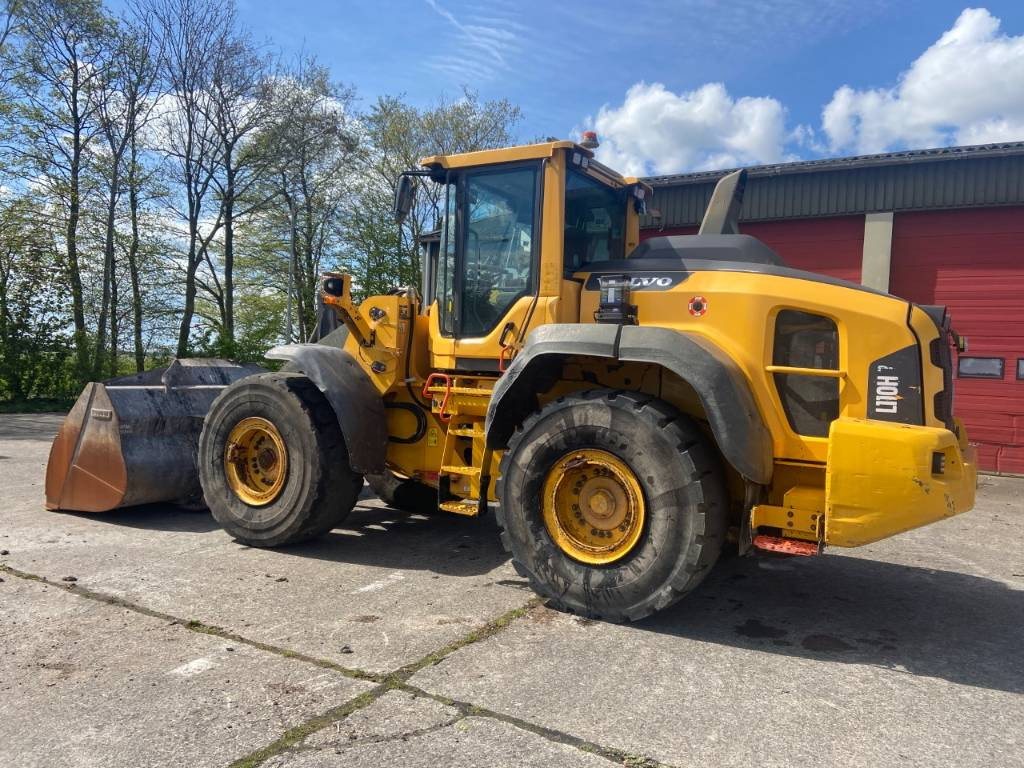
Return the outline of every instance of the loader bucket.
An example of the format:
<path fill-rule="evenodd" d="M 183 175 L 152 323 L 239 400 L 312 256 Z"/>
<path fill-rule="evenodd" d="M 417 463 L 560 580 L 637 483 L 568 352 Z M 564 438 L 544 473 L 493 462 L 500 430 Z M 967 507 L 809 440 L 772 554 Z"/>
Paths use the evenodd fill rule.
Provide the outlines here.
<path fill-rule="evenodd" d="M 233 381 L 265 370 L 255 365 L 240 365 L 217 359 L 176 359 L 167 367 L 87 385 L 66 418 L 52 444 L 46 472 L 46 508 L 54 510 L 101 512 L 121 507 L 158 502 L 174 502 L 186 505 L 200 505 L 202 498 L 197 465 L 197 447 L 204 418 L 217 395 Z"/>

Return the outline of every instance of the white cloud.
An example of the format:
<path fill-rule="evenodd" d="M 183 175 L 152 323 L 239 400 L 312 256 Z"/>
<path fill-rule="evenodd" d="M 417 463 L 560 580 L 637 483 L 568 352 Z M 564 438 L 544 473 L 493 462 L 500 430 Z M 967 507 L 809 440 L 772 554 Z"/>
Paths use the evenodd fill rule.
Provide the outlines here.
<path fill-rule="evenodd" d="M 878 152 L 901 146 L 918 147 L 1024 140 L 1024 37 L 1000 34 L 1000 20 L 983 8 L 965 8 L 954 24 L 903 73 L 895 87 L 858 90 L 846 85 L 839 88 L 822 112 L 822 127 L 832 151 Z"/>
<path fill-rule="evenodd" d="M 731 97 L 722 83 L 708 83 L 690 92 L 673 93 L 660 83 L 639 82 L 629 89 L 620 107 L 603 106 L 595 118 L 588 119 L 588 126 L 597 131 L 601 142 L 597 158 L 627 175 L 667 174 L 690 170 L 722 168 L 753 164 L 777 162 L 784 159 L 784 146 L 789 138 L 785 126 L 785 110 L 778 100 L 768 97 Z"/>

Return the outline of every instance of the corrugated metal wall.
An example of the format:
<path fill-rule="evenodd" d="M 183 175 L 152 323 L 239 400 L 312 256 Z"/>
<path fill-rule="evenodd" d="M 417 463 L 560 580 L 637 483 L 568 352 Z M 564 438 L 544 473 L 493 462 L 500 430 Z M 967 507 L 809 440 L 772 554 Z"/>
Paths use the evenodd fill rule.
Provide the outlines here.
<path fill-rule="evenodd" d="M 740 220 L 752 221 L 846 215 L 869 212 L 984 207 L 1024 204 L 1024 154 L 989 157 L 960 157 L 956 159 L 811 171 L 805 170 L 785 172 L 786 166 L 774 167 L 770 173 L 751 170 Z M 661 221 L 648 217 L 641 225 L 645 227 L 678 227 L 699 224 L 719 174 L 697 174 L 692 177 L 680 176 L 675 184 L 663 178 L 650 180 L 656 185 L 652 207 L 661 212 Z"/>

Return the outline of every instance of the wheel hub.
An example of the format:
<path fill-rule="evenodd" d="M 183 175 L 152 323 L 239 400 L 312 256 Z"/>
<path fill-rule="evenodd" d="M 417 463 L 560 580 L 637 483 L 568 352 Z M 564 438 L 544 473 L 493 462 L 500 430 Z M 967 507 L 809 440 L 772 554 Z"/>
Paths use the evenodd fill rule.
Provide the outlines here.
<path fill-rule="evenodd" d="M 643 528 L 645 512 L 642 490 L 634 473 L 623 461 L 609 452 L 597 449 L 587 449 L 570 452 L 557 461 L 548 473 L 544 484 L 542 512 L 545 525 L 554 542 L 570 557 L 588 564 L 606 564 L 619 559 L 631 551 L 639 539 Z"/>
<path fill-rule="evenodd" d="M 269 420 L 259 417 L 249 417 L 238 422 L 230 432 L 225 449 L 224 460 L 225 475 L 230 488 L 241 501 L 252 506 L 264 506 L 274 501 L 283 489 L 287 473 L 287 453 L 283 439 L 277 429 Z"/>

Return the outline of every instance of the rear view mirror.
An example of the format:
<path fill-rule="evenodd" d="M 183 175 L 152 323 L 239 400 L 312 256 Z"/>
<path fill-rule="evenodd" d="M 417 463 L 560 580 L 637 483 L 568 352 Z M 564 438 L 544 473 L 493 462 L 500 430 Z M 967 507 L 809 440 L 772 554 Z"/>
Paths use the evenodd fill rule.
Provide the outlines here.
<path fill-rule="evenodd" d="M 400 224 L 405 220 L 413 205 L 415 197 L 415 183 L 413 177 L 402 173 L 399 179 L 395 194 L 394 209 L 394 215 L 396 222 Z"/>

